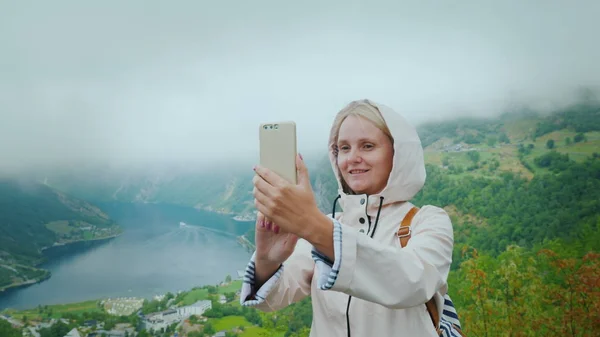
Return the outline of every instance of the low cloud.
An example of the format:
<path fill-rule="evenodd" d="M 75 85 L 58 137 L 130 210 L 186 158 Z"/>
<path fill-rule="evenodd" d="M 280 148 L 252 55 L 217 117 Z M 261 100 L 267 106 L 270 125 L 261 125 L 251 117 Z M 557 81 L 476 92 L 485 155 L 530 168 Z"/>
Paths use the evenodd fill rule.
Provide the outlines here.
<path fill-rule="evenodd" d="M 599 4 L 596 0 L 565 3 L 542 1 L 513 1 L 486 3 L 475 1 L 427 4 L 420 2 L 312 2 L 284 3 L 273 1 L 203 3 L 194 1 L 165 2 L 129 1 L 106 1 L 93 4 L 61 0 L 32 5 L 25 1 L 0 4 L 0 38 L 1 43 L 0 86 L 0 169 L 14 169 L 50 166 L 71 167 L 85 164 L 112 165 L 141 165 L 167 163 L 207 163 L 234 158 L 254 158 L 257 150 L 257 125 L 264 120 L 293 120 L 298 123 L 299 151 L 310 152 L 326 148 L 327 134 L 334 114 L 350 100 L 367 97 L 391 106 L 404 114 L 414 123 L 457 114 L 493 115 L 517 103 L 547 108 L 573 100 L 580 87 L 600 87 L 600 46 L 597 42 Z"/>

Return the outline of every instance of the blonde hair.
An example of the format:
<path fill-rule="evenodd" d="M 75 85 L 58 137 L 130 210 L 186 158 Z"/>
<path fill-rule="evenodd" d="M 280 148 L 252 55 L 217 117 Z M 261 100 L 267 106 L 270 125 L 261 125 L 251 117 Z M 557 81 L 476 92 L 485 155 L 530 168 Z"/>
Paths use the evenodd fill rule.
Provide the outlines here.
<path fill-rule="evenodd" d="M 330 135 L 330 149 L 336 158 L 336 164 L 338 175 L 345 193 L 354 194 L 356 193 L 351 190 L 344 180 L 339 169 L 337 162 L 338 149 L 337 144 L 340 129 L 343 122 L 348 116 L 354 116 L 361 117 L 372 123 L 386 135 L 393 144 L 394 140 L 392 135 L 379 109 L 367 100 L 363 99 L 350 102 L 346 107 L 339 111 L 334 120 Z"/>

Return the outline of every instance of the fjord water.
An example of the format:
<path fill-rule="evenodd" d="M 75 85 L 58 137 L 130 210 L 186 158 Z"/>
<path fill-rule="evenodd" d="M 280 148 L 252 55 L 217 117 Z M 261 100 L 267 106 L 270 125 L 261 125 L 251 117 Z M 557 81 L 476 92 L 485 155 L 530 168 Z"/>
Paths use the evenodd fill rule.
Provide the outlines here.
<path fill-rule="evenodd" d="M 0 309 L 7 308 L 24 309 L 44 305 L 67 303 L 113 297 L 129 296 L 150 298 L 155 295 L 186 290 L 207 284 L 217 284 L 228 276 L 237 277 L 237 270 L 243 270 L 251 255 L 248 251 L 237 242 L 236 236 L 244 233 L 253 226 L 253 222 L 237 222 L 229 216 L 178 206 L 154 204 L 100 204 L 101 208 L 123 227 L 125 231 L 121 236 L 101 243 L 73 245 L 48 251 L 49 261 L 41 267 L 51 271 L 52 277 L 47 281 L 0 295 Z M 187 226 L 180 226 L 180 222 L 184 222 Z"/>

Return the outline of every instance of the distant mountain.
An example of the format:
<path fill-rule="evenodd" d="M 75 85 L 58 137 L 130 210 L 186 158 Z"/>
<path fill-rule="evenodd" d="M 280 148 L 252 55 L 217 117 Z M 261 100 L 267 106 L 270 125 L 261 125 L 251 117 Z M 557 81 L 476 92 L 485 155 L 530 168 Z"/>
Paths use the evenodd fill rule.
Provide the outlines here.
<path fill-rule="evenodd" d="M 221 169 L 179 169 L 143 172 L 122 172 L 117 170 L 101 169 L 88 170 L 76 168 L 71 171 L 64 171 L 57 173 L 37 174 L 36 179 L 56 189 L 90 202 L 163 203 L 182 205 L 230 215 L 242 219 L 253 219 L 255 215 L 252 193 L 252 176 L 251 163 L 244 169 L 228 166 Z M 329 208 L 332 187 L 335 192 L 334 181 L 327 162 L 319 157 L 315 159 L 306 159 L 311 167 L 312 179 L 318 199 L 324 208 Z"/>
<path fill-rule="evenodd" d="M 151 173 L 124 173 L 108 171 L 80 171 L 69 173 L 49 174 L 37 179 L 44 181 L 47 185 L 85 200 L 98 203 L 112 202 L 137 203 L 162 203 L 186 206 L 241 217 L 252 218 L 253 205 L 251 199 L 252 171 L 246 172 L 237 172 L 233 169 L 225 169 L 221 171 L 206 170 Z"/>
<path fill-rule="evenodd" d="M 0 291 L 9 286 L 34 282 L 42 278 L 48 277 L 48 272 L 34 267 L 44 260 L 42 250 L 57 245 L 62 245 L 77 241 L 107 238 L 117 235 L 121 232 L 120 226 L 114 222 L 98 208 L 86 202 L 76 199 L 37 182 L 7 179 L 0 179 Z"/>

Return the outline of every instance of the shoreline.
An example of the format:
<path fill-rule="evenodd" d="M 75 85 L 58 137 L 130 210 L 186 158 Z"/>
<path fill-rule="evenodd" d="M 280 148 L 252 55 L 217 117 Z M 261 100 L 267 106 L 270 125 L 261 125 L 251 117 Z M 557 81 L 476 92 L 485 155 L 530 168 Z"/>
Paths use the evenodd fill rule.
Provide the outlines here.
<path fill-rule="evenodd" d="M 238 214 L 231 218 L 235 221 L 240 222 L 252 222 L 256 220 L 256 215 L 252 214 L 253 215 L 247 214 Z"/>
<path fill-rule="evenodd" d="M 40 254 L 42 254 L 42 258 L 36 263 L 29 267 L 33 269 L 43 271 L 45 274 L 39 278 L 34 279 L 30 279 L 19 283 L 14 283 L 10 285 L 6 286 L 0 287 L 0 295 L 5 294 L 10 291 L 13 291 L 31 286 L 37 284 L 41 283 L 51 278 L 52 274 L 51 271 L 38 267 L 48 261 L 48 257 L 44 256 L 44 252 L 48 250 L 56 247 L 61 248 L 67 247 L 74 244 L 81 243 L 96 243 L 113 239 L 118 237 L 123 234 L 124 231 L 120 232 L 120 233 L 106 237 L 97 238 L 86 240 L 77 240 L 55 244 L 51 246 L 45 247 L 40 248 Z"/>
<path fill-rule="evenodd" d="M 238 243 L 239 243 L 246 249 L 250 252 L 252 252 L 256 249 L 255 245 L 248 240 L 245 235 L 240 235 L 242 236 L 238 236 Z"/>
<path fill-rule="evenodd" d="M 20 283 L 14 284 L 0 288 L 0 295 L 6 294 L 8 292 L 17 290 L 28 287 L 32 285 L 38 284 L 50 279 L 51 276 L 51 272 L 47 270 L 39 268 L 35 268 L 38 270 L 44 271 L 45 275 L 40 278 L 36 279 L 31 279 Z"/>
<path fill-rule="evenodd" d="M 52 310 L 52 307 L 79 306 L 80 304 L 91 303 L 100 303 L 104 302 L 108 300 L 112 300 L 124 297 L 128 297 L 134 299 L 138 299 L 152 301 L 157 294 L 145 296 L 125 296 L 105 297 L 101 297 L 82 300 L 69 302 L 64 302 L 52 304 L 39 304 L 43 307 L 48 307 Z M 8 314 L 14 318 L 15 313 L 22 313 L 28 311 L 35 310 L 38 306 L 20 309 L 14 308 L 12 307 L 0 308 L 0 314 Z M 231 282 L 225 283 L 225 277 L 222 281 L 215 285 L 213 284 L 204 284 L 193 287 L 185 290 L 179 290 L 182 292 L 190 292 L 197 288 L 201 288 L 207 286 L 214 286 L 218 288 L 226 286 L 234 282 L 242 282 L 242 279 L 236 279 L 232 278 Z M 107 311 L 102 305 L 102 310 L 105 314 Z M 178 294 L 178 292 L 170 292 L 174 294 Z M 113 316 L 111 313 L 109 316 Z M 0 295 L 2 294 L 0 291 Z"/>
<path fill-rule="evenodd" d="M 100 241 L 113 239 L 118 237 L 124 233 L 124 231 L 121 231 L 120 233 L 104 237 L 89 239 L 85 239 L 69 241 L 60 243 L 56 243 L 51 246 L 43 247 L 40 249 L 40 253 L 42 253 L 47 250 L 57 247 L 67 247 L 67 246 L 79 243 L 97 242 Z M 38 264 L 39 265 L 42 263 Z"/>
<path fill-rule="evenodd" d="M 251 222 L 256 220 L 256 214 L 252 213 L 241 213 L 235 212 L 222 208 L 214 208 L 209 205 L 198 204 L 192 207 L 195 209 L 202 210 L 208 212 L 226 216 L 230 216 L 234 221 L 243 222 Z"/>

